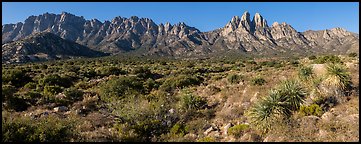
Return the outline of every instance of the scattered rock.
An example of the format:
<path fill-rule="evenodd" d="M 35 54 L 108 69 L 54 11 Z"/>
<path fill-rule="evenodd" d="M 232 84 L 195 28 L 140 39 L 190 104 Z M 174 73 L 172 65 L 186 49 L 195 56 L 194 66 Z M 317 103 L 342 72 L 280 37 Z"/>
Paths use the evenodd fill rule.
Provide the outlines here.
<path fill-rule="evenodd" d="M 58 99 L 65 99 L 66 97 L 66 95 L 62 93 L 60 93 L 56 95 L 55 98 Z"/>
<path fill-rule="evenodd" d="M 321 119 L 325 121 L 329 121 L 333 119 L 334 119 L 335 115 L 331 112 L 325 112 L 321 117 Z"/>
<path fill-rule="evenodd" d="M 325 130 L 320 129 L 318 135 L 318 137 L 322 139 L 327 138 L 327 136 L 330 134 Z"/>
<path fill-rule="evenodd" d="M 204 133 L 204 135 L 208 135 L 210 132 L 214 130 L 212 126 L 211 127 L 207 129 Z"/>
<path fill-rule="evenodd" d="M 60 107 L 55 107 L 54 110 L 56 112 L 64 112 L 68 110 L 69 109 L 65 106 L 58 106 Z"/>
<path fill-rule="evenodd" d="M 169 113 L 173 114 L 175 111 L 173 108 L 169 110 Z"/>
<path fill-rule="evenodd" d="M 228 129 L 233 126 L 231 123 L 226 124 L 223 128 L 223 133 L 226 137 L 228 134 Z"/>
<path fill-rule="evenodd" d="M 244 142 L 242 141 L 249 142 L 253 142 L 260 141 L 260 136 L 256 134 L 252 133 L 246 133 L 240 138 L 240 141 Z"/>
<path fill-rule="evenodd" d="M 263 141 L 264 142 L 281 142 L 285 140 L 285 137 L 281 136 L 270 135 L 266 137 Z"/>

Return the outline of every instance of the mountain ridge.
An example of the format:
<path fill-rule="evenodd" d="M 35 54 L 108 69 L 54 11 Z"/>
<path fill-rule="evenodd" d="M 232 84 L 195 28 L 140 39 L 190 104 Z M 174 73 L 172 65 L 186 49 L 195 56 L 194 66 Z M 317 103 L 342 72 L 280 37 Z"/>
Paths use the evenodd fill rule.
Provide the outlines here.
<path fill-rule="evenodd" d="M 58 14 L 45 13 L 37 16 L 29 16 L 23 23 L 9 24 L 2 25 L 2 43 L 19 40 L 23 39 L 32 34 L 40 32 L 48 31 L 63 38 L 83 45 L 95 50 L 114 54 L 127 52 L 142 49 L 146 55 L 175 55 L 179 56 L 204 55 L 221 51 L 238 50 L 244 52 L 259 52 L 271 50 L 280 51 L 285 48 L 302 52 L 323 52 L 336 51 L 341 53 L 354 52 L 358 44 L 358 35 L 341 28 L 336 28 L 316 31 L 310 30 L 303 32 L 299 32 L 290 25 L 284 22 L 280 23 L 276 22 L 269 26 L 266 19 L 260 14 L 256 12 L 251 21 L 249 12 L 245 11 L 241 17 L 235 15 L 224 27 L 206 32 L 202 32 L 195 27 L 191 27 L 183 22 L 179 22 L 175 24 L 165 23 L 156 24 L 152 19 L 133 16 L 127 18 L 118 16 L 110 20 L 106 20 L 102 22 L 94 18 L 90 20 L 86 20 L 83 16 L 78 16 L 65 12 Z M 344 45 L 352 43 L 352 45 L 347 47 Z M 341 46 L 343 49 L 336 49 Z"/>

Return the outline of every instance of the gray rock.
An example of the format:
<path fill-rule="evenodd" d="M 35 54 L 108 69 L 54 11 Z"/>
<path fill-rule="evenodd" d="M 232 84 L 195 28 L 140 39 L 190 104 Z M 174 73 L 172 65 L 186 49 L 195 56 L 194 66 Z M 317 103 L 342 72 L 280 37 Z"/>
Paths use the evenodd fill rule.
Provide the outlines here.
<path fill-rule="evenodd" d="M 60 107 L 55 107 L 54 110 L 54 112 L 64 112 L 68 111 L 68 108 L 65 106 L 58 106 Z"/>

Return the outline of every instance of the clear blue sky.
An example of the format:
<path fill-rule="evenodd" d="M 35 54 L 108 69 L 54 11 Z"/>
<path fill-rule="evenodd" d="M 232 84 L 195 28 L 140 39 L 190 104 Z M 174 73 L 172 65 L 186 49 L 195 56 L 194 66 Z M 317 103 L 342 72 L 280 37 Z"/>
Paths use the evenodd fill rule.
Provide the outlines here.
<path fill-rule="evenodd" d="M 63 11 L 71 13 L 80 16 L 84 16 L 85 20 L 95 18 L 101 21 L 110 20 L 117 16 L 129 17 L 134 15 L 140 17 L 151 18 L 156 24 L 168 22 L 172 24 L 180 22 L 184 22 L 188 25 L 195 27 L 202 31 L 208 31 L 223 27 L 235 15 L 241 16 L 245 10 L 250 12 L 252 18 L 257 11 L 267 20 L 269 25 L 276 21 L 280 23 L 285 22 L 293 26 L 298 31 L 302 32 L 309 29 L 316 30 L 330 29 L 336 27 L 341 27 L 353 32 L 358 33 L 359 29 L 359 2 L 320 2 L 316 3 L 312 2 L 199 2 L 195 3 L 185 2 L 137 2 L 133 3 L 129 2 L 40 2 L 2 2 L 2 20 L 3 24 L 22 22 L 30 15 L 39 15 L 46 12 L 59 14 Z"/>

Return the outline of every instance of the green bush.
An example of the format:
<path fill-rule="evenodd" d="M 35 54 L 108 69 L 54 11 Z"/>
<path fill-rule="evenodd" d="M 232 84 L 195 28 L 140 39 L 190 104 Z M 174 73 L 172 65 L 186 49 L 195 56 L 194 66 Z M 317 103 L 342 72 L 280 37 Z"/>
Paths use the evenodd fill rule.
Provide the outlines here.
<path fill-rule="evenodd" d="M 309 106 L 301 106 L 299 111 L 301 115 L 306 116 L 312 115 L 317 116 L 321 116 L 323 113 L 322 109 L 319 105 L 315 104 L 313 104 Z"/>
<path fill-rule="evenodd" d="M 44 92 L 43 90 L 45 96 L 46 95 L 54 95 L 59 93 L 62 92 L 63 88 L 62 90 L 62 87 L 58 86 L 54 86 L 50 85 L 49 87 L 48 85 L 44 87 Z"/>
<path fill-rule="evenodd" d="M 262 86 L 265 82 L 266 84 L 266 80 L 260 77 L 256 77 L 251 80 L 251 81 L 253 85 L 257 85 Z"/>
<path fill-rule="evenodd" d="M 57 74 L 49 74 L 51 75 L 46 75 L 44 78 L 39 80 L 39 84 L 42 86 L 56 86 L 54 85 L 61 86 L 67 88 L 71 86 L 72 84 L 72 80 L 71 82 L 70 78 L 64 77 L 62 77 Z"/>
<path fill-rule="evenodd" d="M 131 73 L 136 74 L 136 76 L 143 79 L 152 78 L 153 76 L 153 75 L 149 68 L 147 67 L 138 67 L 134 68 L 133 72 Z"/>
<path fill-rule="evenodd" d="M 19 88 L 32 81 L 32 78 L 28 75 L 26 71 L 21 69 L 16 69 L 14 70 L 3 70 L 2 73 L 2 83 L 5 84 L 10 84 L 18 88 Z"/>
<path fill-rule="evenodd" d="M 10 85 L 2 85 L 2 101 L 5 101 L 12 97 L 13 97 L 14 94 L 17 90 L 14 86 Z"/>
<path fill-rule="evenodd" d="M 181 105 L 183 109 L 188 110 L 197 110 L 202 109 L 205 105 L 206 107 L 207 102 L 204 98 L 191 94 L 193 93 L 186 92 L 182 95 L 181 100 Z"/>
<path fill-rule="evenodd" d="M 127 73 L 127 72 L 123 70 L 120 68 L 112 66 L 113 67 L 104 67 L 100 69 L 100 75 L 104 76 L 115 75 L 123 75 Z"/>
<path fill-rule="evenodd" d="M 314 60 L 318 58 L 314 55 L 308 57 L 309 60 Z"/>
<path fill-rule="evenodd" d="M 71 122 L 51 116 L 43 117 L 38 120 L 34 120 L 27 117 L 23 118 L 9 119 L 11 118 L 2 118 L 2 142 L 69 142 L 71 139 L 76 138 L 77 133 L 74 130 L 74 124 Z"/>
<path fill-rule="evenodd" d="M 176 89 L 177 88 L 182 88 L 193 85 L 199 85 L 203 80 L 204 79 L 196 76 L 190 75 L 180 75 L 177 77 L 173 77 L 166 80 L 160 87 L 160 89 L 165 91 L 170 92 Z"/>
<path fill-rule="evenodd" d="M 31 82 L 27 83 L 24 87 L 25 89 L 32 90 L 36 89 L 37 84 L 33 82 Z"/>
<path fill-rule="evenodd" d="M 143 83 L 135 77 L 122 77 L 118 78 L 112 79 L 108 81 L 100 86 L 100 99 L 105 102 L 111 102 L 117 100 L 121 100 L 125 98 L 134 94 L 138 94 L 143 92 Z"/>
<path fill-rule="evenodd" d="M 83 96 L 83 92 L 82 91 L 77 89 L 73 87 L 72 87 L 70 88 L 69 88 L 64 91 L 64 95 L 66 96 L 66 99 L 72 102 L 81 100 Z"/>
<path fill-rule="evenodd" d="M 316 57 L 318 58 L 314 60 L 314 63 L 318 64 L 331 63 L 340 63 L 342 62 L 340 58 L 338 56 L 332 55 L 328 55 L 324 56 Z"/>
<path fill-rule="evenodd" d="M 233 84 L 238 83 L 239 83 L 239 82 L 243 77 L 241 75 L 233 74 L 229 76 L 228 77 L 228 81 Z"/>
<path fill-rule="evenodd" d="M 177 135 L 184 136 L 187 132 L 187 131 L 186 127 L 182 124 L 177 123 L 170 129 L 170 133 L 173 135 Z"/>
<path fill-rule="evenodd" d="M 351 57 L 357 57 L 358 55 L 359 54 L 352 52 L 354 53 L 349 53 L 348 56 Z"/>
<path fill-rule="evenodd" d="M 249 125 L 247 124 L 238 124 L 240 125 L 236 125 L 228 129 L 228 134 L 231 135 L 238 137 L 240 137 L 244 132 L 245 131 L 249 129 Z"/>

